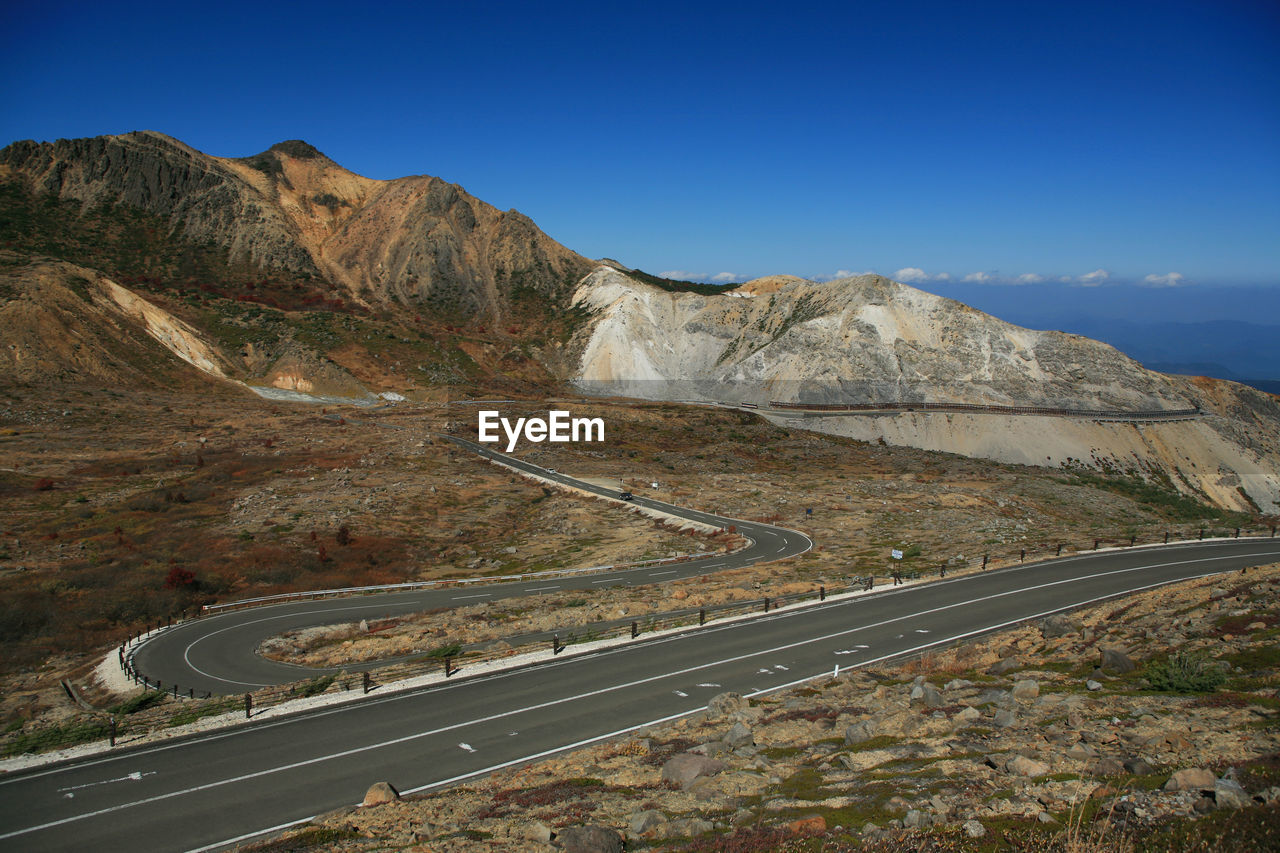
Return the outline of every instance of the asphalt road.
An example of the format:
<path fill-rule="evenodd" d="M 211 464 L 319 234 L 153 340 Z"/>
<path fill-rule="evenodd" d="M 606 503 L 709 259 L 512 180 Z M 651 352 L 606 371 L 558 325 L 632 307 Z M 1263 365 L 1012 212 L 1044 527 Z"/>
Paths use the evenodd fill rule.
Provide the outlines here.
<path fill-rule="evenodd" d="M 592 589 L 663 582 L 781 559 L 808 551 L 814 545 L 805 533 L 680 507 L 637 495 L 631 503 L 723 528 L 732 525 L 753 544 L 733 554 L 716 554 L 683 562 L 566 577 L 531 579 L 521 582 L 409 591 L 348 598 L 290 602 L 229 612 L 188 622 L 161 632 L 138 648 L 133 659 L 137 671 L 168 688 L 178 684 L 181 693 L 193 688 L 199 693 L 237 694 L 272 685 L 294 682 L 335 670 L 313 669 L 264 659 L 255 652 L 263 640 L 289 630 L 336 623 L 378 619 L 437 608 L 465 605 L 511 597 L 532 596 L 573 589 Z M 482 456 L 568 486 L 616 499 L 621 491 L 600 487 L 511 457 L 474 442 L 450 437 L 459 446 Z"/>
<path fill-rule="evenodd" d="M 698 710 L 715 694 L 730 689 L 747 695 L 777 689 L 845 667 L 863 665 L 967 638 L 1021 621 L 1173 581 L 1280 560 L 1280 539 L 1220 541 L 1101 552 L 897 589 L 662 638 L 654 638 L 590 655 L 400 694 L 377 697 L 312 713 L 0 779 L 0 847 L 18 850 L 195 850 L 222 844 L 359 801 L 369 784 L 385 779 L 406 793 L 447 784 Z"/>

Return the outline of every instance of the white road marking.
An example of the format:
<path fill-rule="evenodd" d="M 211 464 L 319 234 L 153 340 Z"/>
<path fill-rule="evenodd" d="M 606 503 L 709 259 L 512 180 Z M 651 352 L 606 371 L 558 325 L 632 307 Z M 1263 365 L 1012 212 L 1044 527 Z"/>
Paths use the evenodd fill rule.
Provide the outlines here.
<path fill-rule="evenodd" d="M 671 571 L 656 572 L 650 573 L 649 576 L 654 577 L 674 574 L 677 573 L 677 570 L 669 570 Z"/>
<path fill-rule="evenodd" d="M 930 633 L 930 629 L 917 629 L 916 628 L 915 633 L 921 634 L 925 634 Z"/>
<path fill-rule="evenodd" d="M 614 582 L 618 579 L 612 579 L 608 579 L 598 580 L 592 581 L 593 584 L 602 584 Z"/>
<path fill-rule="evenodd" d="M 544 591 L 549 590 L 560 589 L 560 585 L 552 585 L 554 586 L 549 586 L 534 588 L 527 588 L 523 591 L 529 592 L 533 592 Z"/>
<path fill-rule="evenodd" d="M 722 686 L 718 683 L 714 683 L 706 682 L 697 684 L 696 686 L 702 688 L 717 688 Z"/>
<path fill-rule="evenodd" d="M 758 669 L 756 674 L 772 674 L 772 671 L 768 669 Z"/>
<path fill-rule="evenodd" d="M 775 665 L 774 670 L 789 671 L 789 668 L 785 666 L 781 665 Z"/>
<path fill-rule="evenodd" d="M 492 597 L 493 594 L 489 593 L 484 594 L 480 594 L 464 596 L 456 596 L 451 599 L 456 601 L 459 600 L 475 599 L 480 598 Z"/>
<path fill-rule="evenodd" d="M 856 649 L 851 649 L 849 650 L 838 650 L 833 653 L 836 655 L 849 655 L 858 653 Z"/>
<path fill-rule="evenodd" d="M 672 690 L 674 694 L 683 698 L 687 698 L 688 694 L 682 691 L 678 690 Z"/>
<path fill-rule="evenodd" d="M 166 793 L 0 834 L 2 840 L 91 818 L 328 761 L 409 742 L 448 731 L 570 702 L 658 680 L 825 641 L 896 622 L 1035 590 L 1090 580 L 1094 578 L 1128 573 L 1167 566 L 1219 561 L 1225 557 L 1207 557 L 1098 573 L 996 593 L 795 642 L 771 649 L 755 651 L 633 681 L 449 725 L 388 740 Z M 1218 571 L 1208 571 L 1200 574 L 1156 582 L 1065 604 L 1054 609 L 1026 615 L 890 653 L 864 662 L 864 666 L 1025 622 L 1112 598 L 1222 573 Z M 492 766 L 402 792 L 408 794 L 442 786 L 614 737 L 621 734 L 679 718 L 698 709 L 691 709 L 651 721 Z M 788 688 L 824 676 L 826 672 L 764 689 L 752 687 L 748 697 Z M 212 735 L 210 739 L 221 739 L 235 736 L 235 732 Z M 21 778 L 27 779 L 59 771 L 52 769 Z M 166 745 L 146 752 L 164 751 L 176 745 Z M 1252 556 L 1280 555 L 1279 550 Z M 201 849 L 209 850 L 228 842 L 221 842 Z M 264 833 L 256 831 L 241 838 L 250 838 Z M 0 780 L 1 786 L 20 777 Z M 768 669 L 757 673 L 773 674 Z M 330 713 L 342 713 L 343 708 Z"/>
<path fill-rule="evenodd" d="M 459 748 L 471 753 L 475 753 L 476 749 L 470 745 L 464 742 L 460 742 L 458 745 Z"/>
<path fill-rule="evenodd" d="M 138 771 L 134 771 L 124 776 L 96 782 L 85 783 L 78 785 L 57 789 L 58 792 L 66 792 L 124 781 L 139 781 L 145 776 L 156 775 L 156 771 L 149 771 L 145 773 Z"/>

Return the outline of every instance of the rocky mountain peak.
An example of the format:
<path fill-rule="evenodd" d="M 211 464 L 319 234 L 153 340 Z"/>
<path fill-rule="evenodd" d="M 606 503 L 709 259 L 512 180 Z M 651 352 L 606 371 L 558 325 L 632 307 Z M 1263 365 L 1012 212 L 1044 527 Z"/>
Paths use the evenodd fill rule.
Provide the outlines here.
<path fill-rule="evenodd" d="M 315 147 L 304 141 L 295 139 L 282 141 L 271 146 L 268 150 L 272 152 L 279 152 L 300 159 L 313 159 L 320 158 L 329 159 Z"/>
<path fill-rule="evenodd" d="M 502 212 L 438 177 L 416 176 L 384 181 L 365 178 L 339 166 L 312 145 L 296 139 L 276 143 L 259 154 L 240 158 L 212 157 L 155 131 L 44 143 L 18 142 L 0 150 L 0 180 L 17 181 L 27 194 L 79 201 L 82 207 L 132 208 L 167 221 L 176 240 L 217 247 L 238 265 L 246 262 L 266 275 L 283 273 L 325 283 L 343 302 L 371 306 L 410 304 L 465 319 L 497 324 L 510 314 L 515 293 L 564 296 L 593 264 L 543 234 L 529 217 L 515 211 Z"/>

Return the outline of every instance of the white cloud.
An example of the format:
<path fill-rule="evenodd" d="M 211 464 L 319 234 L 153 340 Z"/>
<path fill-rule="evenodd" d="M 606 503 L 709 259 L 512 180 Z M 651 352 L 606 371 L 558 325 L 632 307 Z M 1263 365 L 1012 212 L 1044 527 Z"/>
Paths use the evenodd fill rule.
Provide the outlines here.
<path fill-rule="evenodd" d="M 908 267 L 900 269 L 895 272 L 892 277 L 896 280 L 902 282 L 926 282 L 932 280 L 933 277 L 921 269 Z"/>
<path fill-rule="evenodd" d="M 1068 283 L 1072 281 L 1072 277 L 1065 275 L 1057 277 L 1059 282 Z"/>
<path fill-rule="evenodd" d="M 741 280 L 740 276 L 731 272 L 720 272 L 710 277 L 710 281 L 716 283 L 733 283 Z"/>
<path fill-rule="evenodd" d="M 1147 286 L 1158 287 L 1175 287 L 1184 283 L 1185 277 L 1181 274 L 1177 272 L 1170 272 L 1163 275 L 1151 274 L 1145 276 L 1142 283 Z"/>
<path fill-rule="evenodd" d="M 1104 269 L 1100 268 L 1092 272 L 1079 276 L 1077 280 L 1082 284 L 1086 286 L 1096 286 L 1100 285 L 1110 277 L 1110 273 Z"/>
<path fill-rule="evenodd" d="M 1015 283 L 1022 284 L 1033 284 L 1045 281 L 1045 277 L 1039 274 L 1033 273 L 1025 273 L 1018 276 Z"/>
<path fill-rule="evenodd" d="M 670 270 L 657 273 L 660 278 L 676 280 L 698 280 L 706 277 L 704 273 L 694 273 L 682 270 Z"/>
<path fill-rule="evenodd" d="M 963 277 L 962 281 L 972 283 L 990 283 L 994 278 L 990 273 L 979 271 L 968 274 Z"/>
<path fill-rule="evenodd" d="M 861 276 L 868 275 L 876 275 L 875 270 L 869 270 L 861 272 L 856 272 L 846 269 L 838 269 L 832 274 L 822 274 L 814 276 L 812 280 L 822 282 Z"/>

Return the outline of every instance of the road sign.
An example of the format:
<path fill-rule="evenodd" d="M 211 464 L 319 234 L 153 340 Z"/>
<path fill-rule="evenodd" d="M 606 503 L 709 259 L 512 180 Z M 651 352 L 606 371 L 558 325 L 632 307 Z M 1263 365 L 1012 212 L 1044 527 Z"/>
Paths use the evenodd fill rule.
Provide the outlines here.
<path fill-rule="evenodd" d="M 891 552 L 891 557 L 896 560 L 900 560 L 903 559 L 903 552 L 898 549 L 892 549 Z"/>

